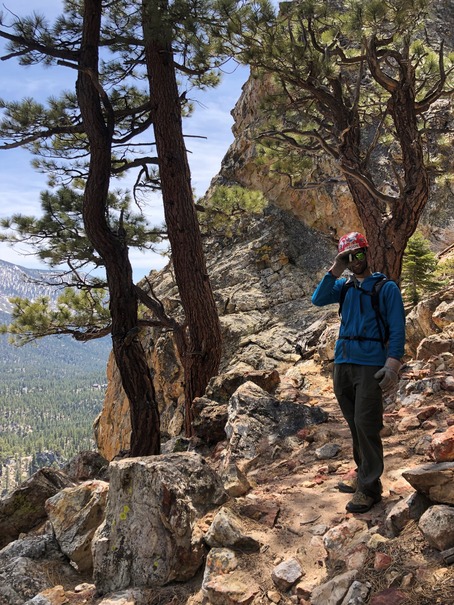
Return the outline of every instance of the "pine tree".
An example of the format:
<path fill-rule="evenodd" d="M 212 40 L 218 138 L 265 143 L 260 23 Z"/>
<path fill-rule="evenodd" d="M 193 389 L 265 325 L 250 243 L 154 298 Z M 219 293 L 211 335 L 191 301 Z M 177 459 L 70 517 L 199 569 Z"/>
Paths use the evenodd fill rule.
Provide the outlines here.
<path fill-rule="evenodd" d="M 219 3 L 214 0 L 182 2 L 125 0 L 104 5 L 99 0 L 67 1 L 64 15 L 51 27 L 38 15 L 23 19 L 14 17 L 10 27 L 3 24 L 0 34 L 10 45 L 8 58 L 19 57 L 22 64 L 64 65 L 70 67 L 77 76 L 76 93 L 63 93 L 60 99 L 49 99 L 47 107 L 28 99 L 22 102 L 3 103 L 4 115 L 0 128 L 3 150 L 23 146 L 36 155 L 35 167 L 48 173 L 52 185 L 69 183 L 84 190 L 80 211 L 83 221 L 83 235 L 90 243 L 89 260 L 101 259 L 106 271 L 113 350 L 131 412 L 131 455 L 159 454 L 159 416 L 152 377 L 138 333 L 145 323 L 138 316 L 139 301 L 149 307 L 155 316 L 147 323 L 173 330 L 185 375 L 186 432 L 190 434 L 191 406 L 194 397 L 202 395 L 209 379 L 217 372 L 221 354 L 221 332 L 214 299 L 207 274 L 190 181 L 190 175 L 181 122 L 182 113 L 190 111 L 190 107 L 178 85 L 177 74 L 181 77 L 184 88 L 211 86 L 219 80 L 219 68 L 226 59 L 226 51 L 219 42 L 236 18 L 240 20 L 254 8 L 255 3 L 231 0 Z M 131 229 L 125 226 L 128 217 L 124 206 L 113 222 L 110 189 L 111 177 L 120 176 L 130 169 L 138 170 L 135 191 L 147 192 L 161 188 L 176 280 L 185 316 L 181 323 L 168 316 L 159 301 L 133 283 L 129 252 Z M 80 233 L 73 228 L 72 236 L 67 239 L 67 263 L 79 267 L 86 261 L 75 254 L 81 247 L 70 249 Z M 151 154 L 143 134 L 154 129 L 157 154 Z M 54 253 L 61 256 L 62 250 L 53 245 L 45 260 L 55 261 Z M 107 47 L 104 61 L 100 61 L 100 50 Z M 53 242 L 55 234 L 51 232 L 47 241 Z M 81 285 L 89 290 L 93 283 Z"/>
<path fill-rule="evenodd" d="M 431 251 L 429 241 L 423 236 L 421 232 L 416 232 L 409 240 L 403 257 L 402 284 L 403 288 L 402 293 L 404 299 L 414 305 L 418 303 L 423 295 L 429 292 L 435 291 L 440 288 L 440 281 L 433 277 L 438 264 L 437 256 Z"/>
<path fill-rule="evenodd" d="M 254 215 L 260 215 L 264 210 L 267 205 L 267 200 L 261 192 L 248 189 L 238 186 L 230 186 L 218 185 L 196 206 L 201 213 L 200 223 L 204 233 L 208 234 L 212 237 L 218 235 L 223 238 L 230 237 L 239 231 L 242 217 L 250 217 Z"/>
<path fill-rule="evenodd" d="M 290 186 L 306 191 L 309 199 L 317 204 L 317 192 L 323 187 L 330 196 L 333 188 L 348 188 L 365 230 L 373 253 L 374 268 L 398 281 L 406 243 L 415 230 L 429 195 L 429 165 L 440 167 L 432 140 L 440 135 L 434 104 L 452 90 L 453 55 L 445 50 L 443 41 L 427 26 L 436 8 L 429 0 L 381 2 L 376 0 L 353 0 L 346 2 L 331 0 L 296 0 L 280 4 L 279 16 L 265 26 L 260 21 L 252 34 L 252 24 L 245 24 L 242 47 L 238 50 L 244 61 L 254 66 L 253 74 L 268 92 L 255 121 L 247 130 L 258 144 L 258 152 L 270 175 L 277 173 L 288 178 Z M 329 158 L 330 174 L 326 173 Z"/>

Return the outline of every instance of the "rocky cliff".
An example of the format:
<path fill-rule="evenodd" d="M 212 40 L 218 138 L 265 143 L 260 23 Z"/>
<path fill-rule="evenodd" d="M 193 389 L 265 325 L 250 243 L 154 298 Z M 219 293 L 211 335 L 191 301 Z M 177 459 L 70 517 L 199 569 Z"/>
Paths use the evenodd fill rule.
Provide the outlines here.
<path fill-rule="evenodd" d="M 235 139 L 223 160 L 220 172 L 212 181 L 212 187 L 218 184 L 238 184 L 244 187 L 261 191 L 272 204 L 288 212 L 305 225 L 328 235 L 335 236 L 353 230 L 361 230 L 361 223 L 345 182 L 339 175 L 331 161 L 327 160 L 319 165 L 314 176 L 314 180 L 320 179 L 324 184 L 308 190 L 290 188 L 288 177 L 271 174 L 268 165 L 257 162 L 257 150 L 251 131 L 261 119 L 261 100 L 265 93 L 268 85 L 266 81 L 250 77 L 243 87 L 241 96 L 232 112 L 234 120 L 233 131 Z"/>
<path fill-rule="evenodd" d="M 346 184 L 333 161 L 327 159 L 319 163 L 313 174 L 313 181 L 322 183 L 318 186 L 306 189 L 290 188 L 288 177 L 271 173 L 267 164 L 262 162 L 257 162 L 257 149 L 252 132 L 261 118 L 261 100 L 267 89 L 267 82 L 251 76 L 243 87 L 241 96 L 232 112 L 234 120 L 233 131 L 235 139 L 223 160 L 220 172 L 212 181 L 212 187 L 218 184 L 238 184 L 244 187 L 261 191 L 272 204 L 288 212 L 309 227 L 328 235 L 338 237 L 347 231 L 356 230 L 362 231 L 362 225 Z M 431 240 L 435 250 L 440 251 L 452 243 L 454 239 L 454 211 L 452 186 L 444 180 L 436 180 L 440 175 L 434 171 L 431 175 L 431 187 L 429 200 L 421 220 L 421 225 Z M 451 101 L 442 99 L 431 111 L 432 117 L 436 116 L 435 126 L 450 137 L 454 129 L 454 118 Z M 446 17 L 446 24 L 452 21 L 452 10 L 440 13 Z M 452 33 L 444 38 L 453 46 Z"/>
<path fill-rule="evenodd" d="M 321 310 L 311 305 L 310 297 L 318 281 L 335 253 L 335 240 L 308 227 L 287 212 L 270 205 L 261 218 L 252 220 L 239 227 L 233 237 L 214 239 L 207 242 L 207 263 L 223 331 L 223 354 L 221 372 L 282 369 L 295 363 L 299 358 L 295 351 L 295 344 L 300 334 L 319 317 L 337 318 L 336 310 Z M 158 330 L 150 330 L 142 334 L 142 340 L 154 372 L 164 435 L 174 436 L 182 430 L 182 378 L 171 336 Z M 123 394 L 115 365 L 111 357 L 108 370 L 109 382 L 103 411 L 96 424 L 97 443 L 101 453 L 108 459 L 112 459 L 119 451 L 129 449 L 129 431 L 128 404 Z M 178 295 L 170 265 L 161 272 L 150 275 L 154 291 L 169 311 L 178 312 Z"/>

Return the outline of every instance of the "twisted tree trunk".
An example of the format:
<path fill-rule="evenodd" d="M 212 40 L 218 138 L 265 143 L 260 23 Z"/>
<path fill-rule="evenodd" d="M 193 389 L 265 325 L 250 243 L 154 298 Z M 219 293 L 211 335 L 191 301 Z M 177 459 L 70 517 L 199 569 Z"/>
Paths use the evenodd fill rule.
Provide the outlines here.
<path fill-rule="evenodd" d="M 85 0 L 84 9 L 82 46 L 80 50 L 79 73 L 76 90 L 84 126 L 90 145 L 90 167 L 84 195 L 83 214 L 85 230 L 90 241 L 105 263 L 110 299 L 113 351 L 120 374 L 124 390 L 129 400 L 132 432 L 131 432 L 130 456 L 160 454 L 160 426 L 159 415 L 152 378 L 141 343 L 136 337 L 138 332 L 138 304 L 127 247 L 122 235 L 111 231 L 107 221 L 107 203 L 111 169 L 111 149 L 114 121 L 107 96 L 101 88 L 98 79 L 98 53 L 102 6 L 101 0 Z"/>
<path fill-rule="evenodd" d="M 423 155 L 423 145 L 417 122 L 417 108 L 415 100 L 415 73 L 408 56 L 395 54 L 396 63 L 399 67 L 399 79 L 390 78 L 381 72 L 378 61 L 376 44 L 372 38 L 367 48 L 368 61 L 371 72 L 377 83 L 390 93 L 387 110 L 393 121 L 397 140 L 400 146 L 402 157 L 400 171 L 396 176 L 399 192 L 395 197 L 385 195 L 380 196 L 377 187 L 368 187 L 368 183 L 373 183 L 361 159 L 359 137 L 359 117 L 351 111 L 348 125 L 344 125 L 345 130 L 340 151 L 340 166 L 344 171 L 348 185 L 362 222 L 372 251 L 371 257 L 372 269 L 383 272 L 396 281 L 400 280 L 403 256 L 408 240 L 416 229 L 429 195 L 429 178 Z"/>

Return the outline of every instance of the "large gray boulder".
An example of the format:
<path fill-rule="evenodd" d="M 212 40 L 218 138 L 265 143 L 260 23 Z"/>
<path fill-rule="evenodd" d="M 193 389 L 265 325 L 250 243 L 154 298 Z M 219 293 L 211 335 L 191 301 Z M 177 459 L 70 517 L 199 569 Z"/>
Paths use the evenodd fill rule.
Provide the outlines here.
<path fill-rule="evenodd" d="M 113 592 L 129 587 L 162 586 L 173 581 L 185 581 L 193 577 L 203 563 L 206 553 L 202 534 L 195 522 L 212 508 L 223 503 L 227 498 L 220 479 L 199 454 L 184 452 L 151 457 L 124 459 L 110 464 L 110 487 L 105 520 L 96 533 L 93 542 L 94 579 L 98 592 L 102 594 Z"/>
<path fill-rule="evenodd" d="M 327 413 L 317 406 L 310 406 L 296 402 L 277 399 L 252 382 L 246 382 L 238 388 L 231 398 L 228 405 L 228 419 L 225 429 L 228 441 L 225 465 L 237 461 L 243 464 L 253 460 L 265 446 L 295 434 L 301 429 L 310 425 L 326 422 L 328 417 Z"/>

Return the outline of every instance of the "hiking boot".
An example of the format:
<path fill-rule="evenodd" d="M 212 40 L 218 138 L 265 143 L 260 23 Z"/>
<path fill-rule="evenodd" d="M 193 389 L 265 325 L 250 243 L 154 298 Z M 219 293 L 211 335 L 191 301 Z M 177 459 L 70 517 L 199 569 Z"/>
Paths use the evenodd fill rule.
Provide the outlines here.
<path fill-rule="evenodd" d="M 352 499 L 347 503 L 346 508 L 347 511 L 353 513 L 364 513 L 368 511 L 377 503 L 381 501 L 381 495 L 369 496 L 360 491 L 356 491 Z"/>
<path fill-rule="evenodd" d="M 355 476 L 350 477 L 346 477 L 340 481 L 338 482 L 337 487 L 340 492 L 345 493 L 350 493 L 354 494 L 356 492 L 357 488 L 357 477 L 355 473 Z"/>

